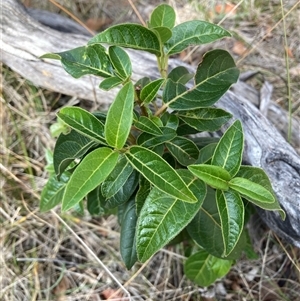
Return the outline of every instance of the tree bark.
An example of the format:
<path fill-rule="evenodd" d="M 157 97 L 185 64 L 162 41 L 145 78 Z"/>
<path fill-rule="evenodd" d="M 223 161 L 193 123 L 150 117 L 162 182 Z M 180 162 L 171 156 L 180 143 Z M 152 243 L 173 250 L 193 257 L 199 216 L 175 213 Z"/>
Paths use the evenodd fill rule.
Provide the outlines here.
<path fill-rule="evenodd" d="M 286 220 L 282 221 L 277 213 L 259 210 L 260 214 L 271 229 L 289 242 L 300 248 L 300 158 L 293 147 L 287 143 L 280 133 L 286 135 L 287 126 L 282 127 L 278 122 L 287 124 L 287 113 L 275 104 L 271 102 L 269 106 L 268 116 L 274 125 L 278 127 L 279 131 L 263 116 L 257 108 L 259 100 L 258 93 L 252 88 L 240 81 L 218 101 L 217 106 L 226 110 L 233 114 L 234 118 L 242 121 L 245 134 L 244 162 L 250 165 L 259 167 L 264 169 L 268 175 L 280 204 L 287 214 Z M 43 22 L 44 18 L 39 18 L 45 25 L 32 18 L 21 4 L 15 0 L 2 0 L 2 21 L 0 25 L 3 34 L 1 46 L 2 56 L 2 62 L 18 73 L 38 86 L 62 93 L 93 101 L 106 108 L 116 95 L 102 91 L 98 87 L 100 79 L 93 76 L 85 76 L 79 79 L 75 79 L 65 72 L 58 61 L 43 59 L 38 58 L 44 54 L 50 52 L 59 52 L 85 45 L 89 39 L 88 35 L 57 31 L 47 26 L 49 23 Z M 155 57 L 145 52 L 137 52 L 130 49 L 126 50 L 131 57 L 134 71 L 133 81 L 145 76 L 154 77 L 158 76 Z M 295 118 L 293 122 L 293 142 L 296 147 L 300 147 L 300 122 Z M 184 64 L 178 60 L 170 60 L 170 68 Z M 192 70 L 191 66 L 186 66 Z"/>

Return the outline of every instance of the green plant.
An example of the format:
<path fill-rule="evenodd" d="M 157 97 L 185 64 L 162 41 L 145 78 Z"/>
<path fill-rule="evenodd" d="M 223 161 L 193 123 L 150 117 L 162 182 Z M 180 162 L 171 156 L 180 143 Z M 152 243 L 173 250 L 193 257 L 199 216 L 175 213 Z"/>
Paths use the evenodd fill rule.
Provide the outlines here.
<path fill-rule="evenodd" d="M 241 165 L 244 142 L 242 124 L 239 120 L 233 121 L 220 140 L 194 135 L 203 132 L 215 132 L 233 117 L 225 111 L 212 106 L 237 80 L 239 73 L 230 54 L 224 50 L 217 49 L 206 53 L 194 74 L 181 66 L 168 72 L 168 57 L 178 53 L 190 45 L 209 43 L 221 38 L 230 37 L 230 33 L 219 26 L 201 21 L 191 21 L 175 26 L 175 13 L 171 6 L 162 4 L 154 10 L 146 27 L 136 24 L 124 24 L 113 26 L 93 37 L 87 45 L 61 53 L 47 54 L 42 57 L 60 60 L 66 71 L 76 78 L 90 73 L 104 78 L 99 87 L 107 91 L 118 86 L 122 86 L 107 113 L 101 112 L 91 113 L 77 107 L 66 107 L 59 110 L 58 117 L 63 126 L 63 132 L 58 136 L 53 155 L 53 169 L 49 168 L 50 178 L 42 193 L 40 207 L 41 211 L 49 210 L 61 202 L 63 212 L 75 207 L 83 209 L 85 203 L 91 215 L 106 214 L 116 210 L 121 228 L 120 250 L 126 267 L 130 269 L 137 260 L 144 262 L 168 243 L 183 241 L 191 247 L 191 256 L 185 261 L 185 272 L 188 278 L 203 286 L 207 286 L 228 272 L 233 262 L 248 245 L 247 234 L 244 228 L 246 203 L 250 202 L 266 210 L 278 210 L 284 219 L 284 213 L 277 201 L 268 178 L 264 171 L 258 168 Z M 132 71 L 130 58 L 122 46 L 149 52 L 156 56 L 161 77 L 157 79 L 143 78 L 134 84 L 131 79 Z M 193 86 L 188 89 L 186 85 L 193 79 Z M 101 43 L 111 45 L 106 49 Z"/>

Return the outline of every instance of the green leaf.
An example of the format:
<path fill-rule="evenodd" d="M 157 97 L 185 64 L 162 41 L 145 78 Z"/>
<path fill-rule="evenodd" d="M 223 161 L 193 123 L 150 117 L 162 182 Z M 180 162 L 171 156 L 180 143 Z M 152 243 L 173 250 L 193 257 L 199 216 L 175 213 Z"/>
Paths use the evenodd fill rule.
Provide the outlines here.
<path fill-rule="evenodd" d="M 137 122 L 135 122 L 134 126 L 138 129 L 149 134 L 154 135 L 160 136 L 164 134 L 163 133 L 161 129 L 156 125 L 157 124 L 147 117 L 143 116 L 141 116 Z"/>
<path fill-rule="evenodd" d="M 120 240 L 120 252 L 127 269 L 130 270 L 137 260 L 136 243 L 136 234 L 135 236 L 137 219 L 136 210 L 135 199 L 133 198 L 125 204 L 125 206 L 121 225 Z"/>
<path fill-rule="evenodd" d="M 119 191 L 120 189 L 126 182 L 133 170 L 132 166 L 130 165 L 125 156 L 120 156 L 118 161 L 115 167 L 109 175 L 102 184 L 101 187 L 102 194 L 107 198 L 111 197 Z"/>
<path fill-rule="evenodd" d="M 171 29 L 173 28 L 175 24 L 176 16 L 174 9 L 170 6 L 166 4 L 161 4 L 155 8 L 151 14 L 149 22 L 150 28 L 160 27 L 162 26 Z"/>
<path fill-rule="evenodd" d="M 187 227 L 188 232 L 192 239 L 209 253 L 214 256 L 221 258 L 224 256 L 224 245 L 221 227 L 220 215 L 219 214 L 216 202 L 215 191 L 209 187 L 207 187 L 207 194 L 205 199 L 199 211 Z"/>
<path fill-rule="evenodd" d="M 89 150 L 97 145 L 95 142 L 73 130 L 67 135 L 61 134 L 58 138 L 55 145 L 53 157 L 53 161 L 55 172 L 59 180 L 61 174 L 65 171 L 68 166 L 76 159 L 81 159 Z"/>
<path fill-rule="evenodd" d="M 168 78 L 170 79 L 174 82 L 178 82 L 184 85 L 185 84 L 193 78 L 195 76 L 192 74 L 188 72 L 190 71 L 186 68 L 182 66 L 179 66 L 175 68 L 171 70 L 172 71 L 168 74 Z"/>
<path fill-rule="evenodd" d="M 175 110 L 191 110 L 211 106 L 229 89 L 231 85 L 237 81 L 239 76 L 239 70 L 236 68 L 234 60 L 228 52 L 224 50 L 217 49 L 206 53 L 203 58 L 202 62 L 199 65 L 195 77 L 195 84 L 192 88 L 188 90 L 180 83 L 175 83 L 169 79 L 166 83 L 165 92 L 163 95 L 163 101 L 171 108 Z"/>
<path fill-rule="evenodd" d="M 87 194 L 87 209 L 91 215 L 98 216 L 100 216 L 104 214 L 105 212 L 103 205 L 105 199 L 101 193 L 101 186 L 99 185 L 93 190 Z"/>
<path fill-rule="evenodd" d="M 202 250 L 189 257 L 186 261 L 184 265 L 184 272 L 187 277 L 188 278 L 200 286 L 205 287 L 210 285 L 214 283 L 218 279 L 224 276 L 229 272 L 232 265 L 232 261 L 217 258 L 211 255 L 204 250 Z"/>
<path fill-rule="evenodd" d="M 106 200 L 105 204 L 105 208 L 110 209 L 116 208 L 117 207 L 127 202 L 131 197 L 134 194 L 139 182 L 139 173 L 135 170 L 133 170 L 133 171 L 130 175 L 127 180 L 121 188 L 110 198 Z"/>
<path fill-rule="evenodd" d="M 226 170 L 221 167 L 212 165 L 204 164 L 199 164 L 197 165 L 192 165 L 188 166 L 188 169 L 196 176 L 212 187 L 216 189 L 224 190 L 228 190 L 229 186 L 228 182 L 231 178 L 230 174 Z"/>
<path fill-rule="evenodd" d="M 41 194 L 40 205 L 40 210 L 41 212 L 45 212 L 50 210 L 60 203 L 65 190 L 65 188 L 69 180 L 70 176 L 69 174 L 63 173 L 61 176 L 59 182 L 54 174 L 49 179 L 46 185 L 43 189 Z"/>
<path fill-rule="evenodd" d="M 274 203 L 275 201 L 274 195 L 265 188 L 259 184 L 253 182 L 247 179 L 239 177 L 234 177 L 236 178 L 231 179 L 229 183 L 229 187 L 238 192 L 245 198 L 249 201 L 257 205 L 260 204 L 262 207 L 264 203 Z"/>
<path fill-rule="evenodd" d="M 224 134 L 219 141 L 214 153 L 212 160 L 212 164 L 223 168 L 228 171 L 232 178 L 235 176 L 239 169 L 241 164 L 244 144 L 244 138 L 242 126 L 241 122 L 237 119 L 227 130 Z"/>
<path fill-rule="evenodd" d="M 99 88 L 104 90 L 107 91 L 108 91 L 117 86 L 121 84 L 124 81 L 121 78 L 114 76 L 113 77 L 107 78 L 101 81 Z"/>
<path fill-rule="evenodd" d="M 163 134 L 159 136 L 146 133 L 142 133 L 138 136 L 137 141 L 138 144 L 144 147 L 149 148 L 154 148 L 154 147 L 171 140 L 176 137 L 176 133 L 175 130 L 172 129 L 167 127 L 164 127 L 162 128 Z"/>
<path fill-rule="evenodd" d="M 172 154 L 181 165 L 186 166 L 195 163 L 199 155 L 199 150 L 197 146 L 193 143 L 193 141 L 187 138 L 183 137 L 176 137 L 170 141 L 166 142 L 166 145 L 171 154 Z"/>
<path fill-rule="evenodd" d="M 165 80 L 163 79 L 158 79 L 151 82 L 142 88 L 140 95 L 140 99 L 145 103 L 149 103 L 155 99 L 157 94 L 157 93 L 163 84 Z"/>
<path fill-rule="evenodd" d="M 286 216 L 284 210 L 282 210 L 274 192 L 270 181 L 266 173 L 260 168 L 249 166 L 244 166 L 242 165 L 239 170 L 239 171 L 236 176 L 241 177 L 247 179 L 252 182 L 253 182 L 262 186 L 266 189 L 271 193 L 273 194 L 275 201 L 274 203 L 265 203 L 261 204 L 260 202 L 256 202 L 255 204 L 260 207 L 266 210 L 277 210 L 281 216 L 282 219 L 284 220 Z"/>
<path fill-rule="evenodd" d="M 118 76 L 124 80 L 128 79 L 132 74 L 132 67 L 130 58 L 126 52 L 121 48 L 117 46 L 110 46 L 108 50 L 108 53 L 112 64 Z"/>
<path fill-rule="evenodd" d="M 230 33 L 221 27 L 204 21 L 193 20 L 182 23 L 174 27 L 172 31 L 172 37 L 165 45 L 167 54 L 171 55 L 179 53 L 191 45 L 200 45 L 212 42 L 225 37 L 231 37 Z"/>
<path fill-rule="evenodd" d="M 173 114 L 168 113 L 170 112 L 165 112 L 161 117 L 161 121 L 162 121 L 164 126 L 175 130 L 176 131 L 178 127 L 179 123 L 179 120 L 177 116 Z"/>
<path fill-rule="evenodd" d="M 244 215 L 245 215 L 243 202 L 239 194 L 229 189 L 228 191 L 224 191 L 216 190 L 216 201 L 220 217 L 221 223 L 221 227 L 224 245 L 224 256 L 228 256 L 234 249 L 240 238 L 244 225 Z"/>
<path fill-rule="evenodd" d="M 182 178 L 187 186 L 197 198 L 197 203 L 189 203 L 182 201 L 167 194 L 156 188 L 153 188 L 148 196 L 144 205 L 141 211 L 137 226 L 137 251 L 139 260 L 144 262 L 175 237 L 183 230 L 192 219 L 200 208 L 206 193 L 206 187 L 204 183 L 198 179 L 196 179 L 188 170 L 178 170 L 178 173 Z"/>
<path fill-rule="evenodd" d="M 78 107 L 65 107 L 61 109 L 57 115 L 62 120 L 72 128 L 81 134 L 85 136 L 102 144 L 106 144 L 104 136 L 104 126 L 101 121 L 98 120 L 94 115 L 90 113 L 85 110 Z"/>
<path fill-rule="evenodd" d="M 89 45 L 80 47 L 70 50 L 54 54 L 45 54 L 40 58 L 45 58 L 56 59 L 60 60 L 65 70 L 76 79 L 84 75 L 89 74 L 100 76 L 105 78 L 113 76 L 113 69 L 108 56 L 105 48 L 99 44 Z"/>
<path fill-rule="evenodd" d="M 131 127 L 133 118 L 134 90 L 133 83 L 129 82 L 124 85 L 118 93 L 114 101 L 110 107 L 107 116 L 105 126 L 105 135 L 107 143 L 111 146 L 117 149 L 122 149 L 127 139 L 130 132 Z"/>
<path fill-rule="evenodd" d="M 90 153 L 86 156 L 75 170 L 70 179 L 65 189 L 62 201 L 62 210 L 66 211 L 71 208 L 78 203 L 90 192 L 103 182 L 114 168 L 117 162 L 118 158 L 118 153 L 114 152 L 110 149 L 106 147 L 102 147 L 95 150 Z"/>
<path fill-rule="evenodd" d="M 200 109 L 185 111 L 179 111 L 177 114 L 185 123 L 199 131 L 215 131 L 219 130 L 221 126 L 227 122 L 232 116 L 231 114 L 221 109 L 215 108 L 200 108 Z"/>
<path fill-rule="evenodd" d="M 151 189 L 151 185 L 150 182 L 141 175 L 140 174 L 139 183 L 139 188 L 137 192 L 135 197 L 137 214 L 139 217 L 142 207 L 143 207 L 147 197 L 148 197 L 149 194 Z"/>
<path fill-rule="evenodd" d="M 183 180 L 179 175 L 165 160 L 155 153 L 146 148 L 139 146 L 132 146 L 126 153 L 126 157 L 136 170 L 138 170 L 148 181 L 161 190 L 166 193 L 174 197 L 186 202 L 193 203 L 197 202 L 197 199 L 190 189 L 187 186 Z"/>
<path fill-rule="evenodd" d="M 155 33 L 143 26 L 138 24 L 120 24 L 118 25 L 112 26 L 93 37 L 88 43 L 89 44 L 107 43 L 107 44 L 130 48 L 149 52 L 159 56 L 161 55 L 160 50 L 160 45 L 159 40 Z"/>
<path fill-rule="evenodd" d="M 205 164 L 203 163 L 209 164 L 210 160 L 211 160 L 215 149 L 217 145 L 217 143 L 211 143 L 207 145 L 200 149 L 200 154 L 195 164 Z"/>
<path fill-rule="evenodd" d="M 167 41 L 172 37 L 172 32 L 169 28 L 160 26 L 162 27 L 157 27 L 151 28 L 152 31 L 156 33 L 161 43 L 162 44 L 163 44 Z"/>

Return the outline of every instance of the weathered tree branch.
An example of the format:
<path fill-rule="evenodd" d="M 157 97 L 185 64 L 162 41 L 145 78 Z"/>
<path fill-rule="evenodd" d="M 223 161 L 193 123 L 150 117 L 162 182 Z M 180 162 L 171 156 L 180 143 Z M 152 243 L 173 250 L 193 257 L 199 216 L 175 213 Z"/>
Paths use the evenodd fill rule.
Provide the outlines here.
<path fill-rule="evenodd" d="M 288 241 L 296 246 L 300 247 L 300 158 L 295 151 L 278 132 L 275 128 L 259 111 L 251 102 L 258 102 L 258 96 L 255 90 L 239 81 L 233 88 L 220 99 L 217 105 L 232 113 L 234 117 L 242 121 L 245 133 L 245 142 L 244 161 L 248 164 L 263 168 L 269 177 L 280 204 L 287 213 L 287 219 L 283 222 L 277 213 L 265 211 L 259 211 L 264 220 L 270 228 Z M 2 5 L 2 21 L 0 25 L 3 34 L 1 47 L 3 63 L 38 86 L 65 94 L 95 101 L 107 107 L 114 97 L 114 94 L 105 93 L 98 88 L 99 78 L 92 76 L 85 76 L 79 79 L 74 79 L 64 71 L 59 62 L 51 60 L 42 60 L 38 57 L 49 52 L 59 52 L 85 45 L 89 38 L 88 36 L 62 32 L 52 29 L 40 23 L 28 15 L 26 9 L 15 0 L 3 0 Z M 155 58 L 149 54 L 127 50 L 132 60 L 134 73 L 133 80 L 136 80 L 145 75 L 154 77 L 158 76 Z M 279 107 L 272 103 L 269 107 L 269 116 L 275 125 L 279 122 L 287 124 L 287 114 Z M 293 126 L 293 134 L 295 146 L 300 147 L 300 123 L 295 118 Z M 177 60 L 170 60 L 171 67 L 183 64 Z M 286 126 L 279 130 L 285 134 Z"/>

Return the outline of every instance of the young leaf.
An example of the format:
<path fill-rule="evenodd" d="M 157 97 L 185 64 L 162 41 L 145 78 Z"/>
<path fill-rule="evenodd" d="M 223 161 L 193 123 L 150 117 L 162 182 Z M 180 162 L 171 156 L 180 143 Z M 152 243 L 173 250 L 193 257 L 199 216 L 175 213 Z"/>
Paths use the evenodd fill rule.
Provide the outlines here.
<path fill-rule="evenodd" d="M 171 29 L 174 27 L 175 23 L 176 15 L 174 9 L 170 6 L 166 4 L 161 4 L 154 9 L 150 17 L 150 21 L 149 22 L 150 28 L 160 27 L 162 26 Z"/>
<path fill-rule="evenodd" d="M 238 177 L 242 177 L 262 186 L 269 191 L 269 192 L 273 194 L 275 201 L 274 203 L 266 203 L 262 204 L 257 202 L 256 205 L 266 210 L 274 210 L 279 211 L 279 215 L 280 214 L 282 219 L 284 220 L 286 216 L 285 212 L 281 208 L 279 203 L 273 191 L 273 189 L 270 181 L 264 170 L 261 169 L 256 167 L 248 166 L 244 166 L 242 165 L 239 170 L 239 171 L 236 176 Z"/>
<path fill-rule="evenodd" d="M 53 163 L 56 174 L 59 180 L 60 176 L 72 162 L 76 159 L 81 159 L 89 150 L 98 145 L 94 141 L 80 134 L 74 130 L 70 130 L 72 131 L 67 135 L 61 134 L 58 138 L 55 145 L 53 157 Z"/>
<path fill-rule="evenodd" d="M 112 77 L 102 80 L 99 86 L 99 88 L 104 90 L 107 91 L 108 91 L 117 86 L 121 84 L 124 81 L 120 78 L 115 76 L 112 76 Z"/>
<path fill-rule="evenodd" d="M 224 191 L 216 190 L 216 201 L 218 209 L 221 222 L 221 227 L 224 245 L 224 256 L 228 256 L 234 249 L 238 241 L 243 230 L 244 224 L 244 205 L 242 200 L 239 194 L 229 189 L 228 191 Z"/>
<path fill-rule="evenodd" d="M 137 139 L 137 143 L 142 146 L 148 148 L 153 148 L 166 142 L 171 140 L 176 137 L 176 131 L 168 127 L 164 127 L 162 128 L 163 134 L 159 136 L 157 135 L 152 135 L 145 132 L 140 134 Z"/>
<path fill-rule="evenodd" d="M 59 53 L 53 54 L 45 54 L 40 58 L 45 58 L 56 59 L 60 60 L 65 70 L 76 79 L 84 75 L 89 74 L 100 76 L 105 78 L 113 76 L 113 69 L 106 51 L 105 47 L 99 44 L 94 45 L 89 45 L 80 47 L 67 51 Z"/>
<path fill-rule="evenodd" d="M 110 46 L 108 50 L 108 53 L 112 64 L 118 76 L 124 80 L 125 80 L 131 76 L 132 72 L 132 68 L 131 61 L 127 53 L 121 48 L 117 46 Z"/>
<path fill-rule="evenodd" d="M 205 287 L 210 285 L 214 283 L 218 279 L 226 275 L 230 270 L 232 263 L 232 261 L 217 258 L 211 255 L 204 250 L 201 250 L 188 258 L 184 265 L 184 272 L 187 277 L 188 278 L 200 286 Z"/>
<path fill-rule="evenodd" d="M 117 162 L 118 158 L 118 153 L 114 152 L 110 149 L 106 147 L 102 147 L 95 150 L 90 153 L 86 156 L 75 170 L 70 179 L 65 189 L 62 201 L 62 210 L 66 211 L 71 208 L 78 203 L 90 192 L 103 182 L 110 173 L 114 168 Z"/>
<path fill-rule="evenodd" d="M 166 193 L 174 197 L 186 202 L 193 203 L 197 202 L 197 199 L 190 189 L 187 186 L 183 180 L 179 175 L 165 160 L 155 153 L 146 148 L 139 146 L 132 146 L 126 153 L 126 157 L 136 170 L 138 170 L 148 181 L 161 190 Z"/>
<path fill-rule="evenodd" d="M 236 178 L 231 179 L 229 183 L 229 187 L 238 192 L 245 198 L 249 201 L 263 208 L 263 204 L 265 203 L 270 204 L 270 203 L 274 203 L 275 201 L 274 195 L 265 188 L 259 184 L 253 182 L 247 179 L 238 177 L 234 177 Z"/>
<path fill-rule="evenodd" d="M 206 191 L 206 187 L 204 183 L 198 179 L 196 179 L 188 170 L 178 170 L 178 173 L 182 178 L 187 186 L 198 199 L 196 203 L 190 203 L 184 202 L 167 194 L 156 188 L 153 188 L 148 196 L 144 205 L 141 210 L 137 226 L 137 251 L 139 260 L 144 262 L 181 232 L 192 219 L 198 211 L 205 197 Z"/>
<path fill-rule="evenodd" d="M 102 194 L 107 198 L 111 197 L 119 191 L 119 190 L 126 182 L 131 173 L 132 173 L 133 169 L 132 167 L 124 156 L 121 156 L 115 167 L 109 175 L 102 184 L 101 187 Z"/>
<path fill-rule="evenodd" d="M 85 110 L 78 107 L 63 107 L 57 115 L 62 120 L 72 128 L 81 134 L 85 136 L 102 144 L 106 144 L 104 136 L 104 126 L 101 121 L 98 120 L 94 115 L 90 113 Z"/>
<path fill-rule="evenodd" d="M 214 152 L 212 160 L 212 164 L 223 168 L 228 171 L 232 178 L 235 176 L 239 169 L 241 164 L 244 144 L 244 138 L 242 126 L 241 122 L 237 119 L 227 130 L 221 138 Z"/>
<path fill-rule="evenodd" d="M 107 116 L 105 126 L 105 137 L 108 144 L 113 147 L 117 149 L 121 149 L 125 144 L 129 134 L 131 128 L 133 117 L 134 91 L 133 83 L 129 82 L 123 86 L 117 95 L 114 101 L 110 107 Z"/>
<path fill-rule="evenodd" d="M 239 70 L 236 68 L 234 60 L 228 52 L 224 50 L 217 49 L 206 53 L 203 58 L 202 62 L 199 65 L 195 77 L 195 86 L 188 90 L 184 86 L 179 83 L 175 83 L 170 80 L 167 81 L 165 89 L 166 91 L 163 95 L 163 101 L 171 108 L 175 110 L 191 110 L 211 106 L 229 89 L 231 85 L 237 81 L 239 76 Z"/>
<path fill-rule="evenodd" d="M 165 80 L 163 79 L 158 79 L 151 82 L 142 88 L 140 95 L 140 99 L 145 103 L 149 103 L 154 100 L 157 94 L 157 93 L 163 84 Z"/>
<path fill-rule="evenodd" d="M 165 45 L 167 54 L 171 55 L 179 53 L 191 45 L 199 45 L 209 43 L 225 37 L 230 37 L 231 35 L 229 32 L 217 25 L 212 24 L 204 21 L 193 20 L 182 23 L 174 27 L 172 31 L 172 37 Z"/>
<path fill-rule="evenodd" d="M 40 211 L 43 212 L 49 211 L 61 202 L 65 189 L 70 177 L 68 174 L 64 173 L 61 176 L 59 182 L 54 174 L 49 179 L 46 185 L 43 189 L 41 194 L 40 207 Z"/>
<path fill-rule="evenodd" d="M 170 141 L 167 141 L 166 144 L 167 147 L 170 152 L 176 159 L 181 165 L 186 166 L 195 163 L 199 155 L 199 150 L 192 140 L 189 139 L 184 137 L 176 137 Z"/>
<path fill-rule="evenodd" d="M 161 44 L 163 44 L 172 37 L 172 32 L 169 28 L 160 26 L 162 27 L 157 27 L 151 28 L 152 31 L 157 34 L 157 35 L 159 39 Z"/>
<path fill-rule="evenodd" d="M 161 55 L 160 50 L 160 45 L 159 40 L 155 33 L 143 26 L 138 24 L 120 24 L 118 25 L 112 26 L 93 37 L 88 43 L 89 44 L 107 43 L 107 44 L 130 48 L 149 52 L 159 56 Z"/>
<path fill-rule="evenodd" d="M 212 187 L 216 189 L 224 190 L 228 190 L 229 186 L 228 182 L 231 178 L 230 174 L 226 170 L 221 167 L 212 165 L 204 164 L 199 164 L 197 165 L 189 165 L 188 168 L 193 174 L 199 178 Z"/>
<path fill-rule="evenodd" d="M 163 135 L 163 133 L 161 129 L 149 118 L 144 116 L 141 116 L 138 121 L 134 123 L 134 126 L 138 129 L 146 133 L 159 136 Z"/>
<path fill-rule="evenodd" d="M 212 108 L 202 108 L 194 110 L 184 111 L 179 111 L 177 114 L 181 120 L 183 120 L 185 123 L 201 132 L 204 131 L 214 131 L 219 130 L 221 126 L 227 122 L 232 116 L 231 114 L 221 109 L 216 108 Z"/>
<path fill-rule="evenodd" d="M 135 236 L 137 219 L 135 199 L 133 198 L 127 202 L 124 209 L 122 220 L 122 224 L 120 236 L 120 252 L 127 269 L 130 270 L 137 260 L 136 243 L 136 234 Z"/>

